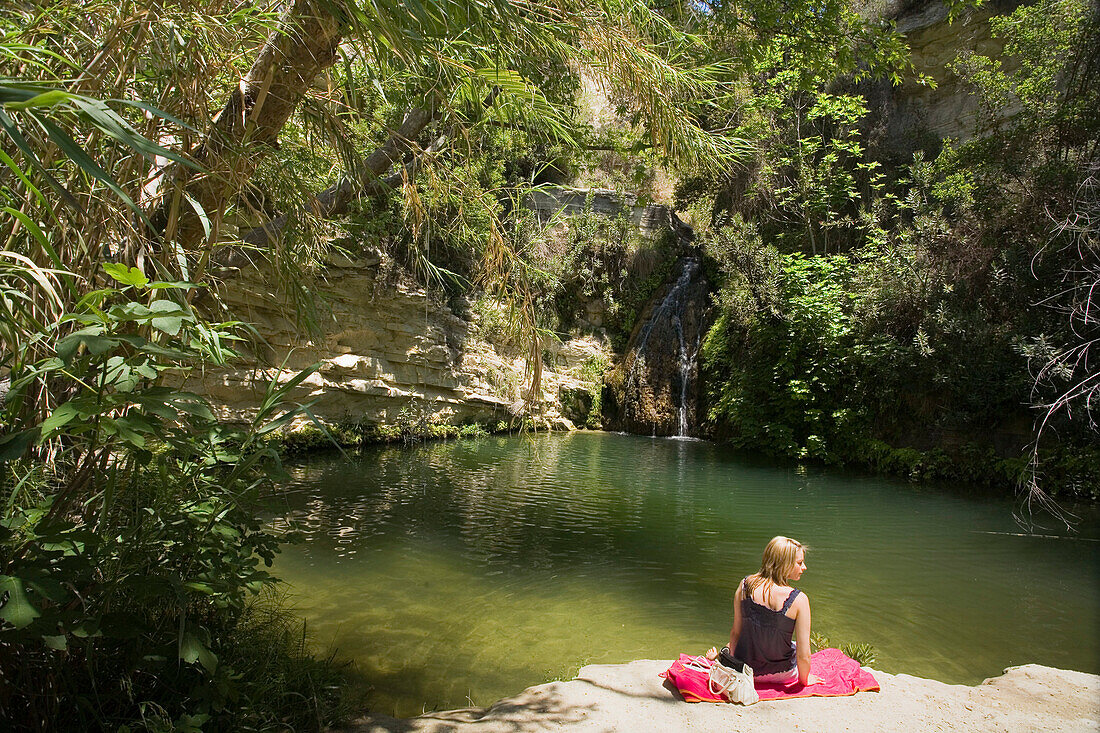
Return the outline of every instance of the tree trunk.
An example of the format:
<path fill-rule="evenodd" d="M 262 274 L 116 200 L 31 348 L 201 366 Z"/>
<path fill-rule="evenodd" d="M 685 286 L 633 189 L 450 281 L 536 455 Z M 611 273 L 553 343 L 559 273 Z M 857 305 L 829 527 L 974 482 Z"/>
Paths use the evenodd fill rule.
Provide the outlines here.
<path fill-rule="evenodd" d="M 214 230 L 214 239 L 227 201 L 255 171 L 266 154 L 278 145 L 278 134 L 318 74 L 334 62 L 342 34 L 341 26 L 325 9 L 322 0 L 294 0 L 275 32 L 267 40 L 250 70 L 233 92 L 222 110 L 215 116 L 203 141 L 191 154 L 203 170 L 199 172 L 177 164 L 170 165 L 163 172 L 159 198 L 148 213 L 154 239 L 173 240 L 186 250 L 192 249 L 204 235 L 204 225 L 187 196 L 202 207 Z"/>

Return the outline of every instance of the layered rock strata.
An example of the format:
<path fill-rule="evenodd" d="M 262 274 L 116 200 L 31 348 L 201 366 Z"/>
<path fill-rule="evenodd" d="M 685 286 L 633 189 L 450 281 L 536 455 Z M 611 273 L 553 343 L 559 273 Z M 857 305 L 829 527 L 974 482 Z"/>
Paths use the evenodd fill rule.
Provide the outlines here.
<path fill-rule="evenodd" d="M 243 273 L 228 279 L 223 297 L 232 315 L 253 325 L 260 339 L 247 350 L 246 358 L 232 368 L 213 370 L 192 377 L 190 386 L 208 396 L 222 420 L 241 422 L 251 420 L 271 380 L 285 385 L 301 370 L 317 363 L 317 369 L 287 394 L 290 402 L 312 403 L 309 411 L 328 424 L 393 425 L 409 420 L 458 425 L 471 422 L 516 424 L 526 383 L 524 357 L 495 346 L 483 337 L 477 315 L 460 316 L 376 252 L 353 259 L 331 260 L 310 286 L 318 308 L 319 333 L 311 335 L 291 319 L 262 272 Z M 579 374 L 585 360 L 605 355 L 607 347 L 591 336 L 551 347 L 542 377 L 542 404 L 535 406 L 540 422 L 549 427 L 570 428 L 572 423 L 560 413 L 559 393 L 574 393 L 592 388 Z"/>
<path fill-rule="evenodd" d="M 353 258 L 339 257 L 328 261 L 310 285 L 310 299 L 318 304 L 316 333 L 312 333 L 286 315 L 295 309 L 286 307 L 264 273 L 247 269 L 228 276 L 222 297 L 232 316 L 253 325 L 259 339 L 246 350 L 246 358 L 232 368 L 217 369 L 192 377 L 188 386 L 208 396 L 222 420 L 244 423 L 253 417 L 269 383 L 287 384 L 301 370 L 315 364 L 319 367 L 290 391 L 288 401 L 310 405 L 311 413 L 326 423 L 365 426 L 390 426 L 411 423 L 516 425 L 527 409 L 523 400 L 529 381 L 523 349 L 493 342 L 492 329 L 482 322 L 495 306 L 483 302 L 480 316 L 464 304 L 454 309 L 416 283 L 381 252 L 368 251 Z M 610 363 L 610 348 L 604 336 L 588 335 L 544 345 L 541 397 L 532 406 L 537 425 L 567 430 L 586 420 L 593 403 L 591 362 Z M 690 230 L 667 205 L 642 205 L 634 195 L 599 189 L 557 188 L 539 189 L 526 203 L 546 220 L 589 212 L 602 216 L 626 216 L 640 236 L 654 238 L 670 230 L 682 238 L 690 236 Z"/>

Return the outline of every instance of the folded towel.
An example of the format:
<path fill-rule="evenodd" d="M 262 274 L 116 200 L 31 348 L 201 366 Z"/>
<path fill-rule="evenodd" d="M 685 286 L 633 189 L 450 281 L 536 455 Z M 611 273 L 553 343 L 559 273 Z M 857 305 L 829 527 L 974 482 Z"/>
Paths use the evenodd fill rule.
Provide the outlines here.
<path fill-rule="evenodd" d="M 823 679 L 822 683 L 806 686 L 800 685 L 797 679 L 783 683 L 771 683 L 759 682 L 754 685 L 761 701 L 810 696 L 846 696 L 862 691 L 879 691 L 879 686 L 873 675 L 862 669 L 858 663 L 837 649 L 829 648 L 818 651 L 811 656 L 811 673 Z M 723 702 L 722 698 L 709 691 L 709 669 L 712 662 L 704 657 L 696 657 L 683 654 L 660 676 L 671 681 L 687 702 Z"/>
<path fill-rule="evenodd" d="M 693 657 L 681 653 L 668 669 L 658 676 L 666 679 L 676 687 L 686 702 L 725 702 L 722 697 L 711 692 L 709 688 L 709 671 L 712 661 L 703 656 Z"/>

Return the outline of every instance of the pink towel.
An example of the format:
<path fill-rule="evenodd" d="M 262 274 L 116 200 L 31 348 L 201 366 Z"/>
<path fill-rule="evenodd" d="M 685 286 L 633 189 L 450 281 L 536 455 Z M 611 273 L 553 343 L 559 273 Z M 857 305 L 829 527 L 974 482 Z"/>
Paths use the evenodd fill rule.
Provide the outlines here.
<path fill-rule="evenodd" d="M 811 655 L 811 672 L 824 680 L 816 685 L 802 686 L 796 680 L 785 683 L 756 683 L 756 689 L 761 701 L 810 696 L 849 696 L 861 691 L 879 691 L 879 686 L 873 675 L 863 670 L 858 663 L 837 649 L 826 648 Z M 687 702 L 723 702 L 722 698 L 710 692 L 708 684 L 709 678 L 708 672 L 711 662 L 704 657 L 692 657 L 682 654 L 661 676 L 673 683 Z"/>
<path fill-rule="evenodd" d="M 879 691 L 880 687 L 874 677 L 860 667 L 859 663 L 834 648 L 825 648 L 811 655 L 811 673 L 823 679 L 822 683 L 806 686 L 800 685 L 797 679 L 786 683 L 757 683 L 755 687 L 761 700 L 772 700 L 788 698 L 818 696 L 847 696 L 862 691 Z"/>

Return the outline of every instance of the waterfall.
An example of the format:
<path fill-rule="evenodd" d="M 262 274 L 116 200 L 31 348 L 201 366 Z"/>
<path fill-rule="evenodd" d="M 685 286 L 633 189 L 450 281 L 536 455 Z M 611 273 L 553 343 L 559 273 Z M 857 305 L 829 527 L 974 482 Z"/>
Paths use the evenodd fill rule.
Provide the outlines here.
<path fill-rule="evenodd" d="M 635 348 L 639 355 L 644 354 L 650 336 L 656 324 L 662 319 L 670 315 L 674 317 L 677 328 L 681 333 L 682 342 L 682 328 L 679 324 L 687 289 L 700 265 L 698 260 L 694 258 L 686 258 L 680 276 L 657 308 L 653 310 L 652 314 L 640 333 Z M 634 375 L 634 365 L 630 374 Z"/>
<path fill-rule="evenodd" d="M 659 304 L 653 310 L 634 342 L 634 356 L 626 381 L 626 389 L 636 392 L 643 388 L 640 379 L 643 366 L 647 366 L 647 356 L 650 337 L 658 324 L 664 322 L 670 325 L 677 340 L 676 361 L 680 383 L 676 431 L 675 437 L 688 437 L 689 423 L 688 409 L 691 375 L 701 338 L 701 333 L 696 335 L 691 349 L 685 336 L 682 317 L 690 295 L 690 287 L 701 266 L 697 257 L 684 258 L 680 275 Z"/>
<path fill-rule="evenodd" d="M 692 369 L 700 347 L 701 333 L 697 334 L 696 340 L 693 349 L 689 352 L 684 335 L 681 317 L 678 313 L 673 320 L 679 344 L 680 390 L 680 402 L 678 410 L 678 432 L 674 437 L 684 438 L 689 437 L 688 428 L 688 411 L 689 389 Z"/>
<path fill-rule="evenodd" d="M 678 431 L 675 437 L 688 437 L 688 411 L 687 407 L 688 401 L 690 376 L 694 360 L 698 350 L 698 342 L 693 352 L 689 353 L 684 337 L 682 321 L 678 313 L 674 320 L 675 329 L 678 338 L 680 359 L 679 358 L 680 374 L 680 403 L 678 411 Z"/>

